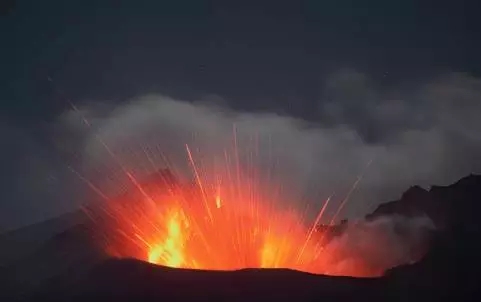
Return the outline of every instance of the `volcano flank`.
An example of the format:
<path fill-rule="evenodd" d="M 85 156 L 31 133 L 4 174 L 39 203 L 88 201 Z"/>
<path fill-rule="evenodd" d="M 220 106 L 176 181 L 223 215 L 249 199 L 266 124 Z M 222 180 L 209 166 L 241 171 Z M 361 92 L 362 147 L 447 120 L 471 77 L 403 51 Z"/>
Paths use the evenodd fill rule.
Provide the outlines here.
<path fill-rule="evenodd" d="M 480 225 L 478 217 L 481 197 L 481 176 L 470 175 L 449 186 L 444 187 L 434 186 L 429 190 L 413 187 L 403 194 L 401 199 L 383 204 L 366 217 L 366 221 L 374 221 L 384 217 L 402 217 L 426 215 L 435 223 L 435 230 L 430 238 L 428 252 L 416 263 L 400 265 L 386 270 L 381 276 L 373 278 L 358 278 L 315 275 L 286 269 L 242 269 L 233 271 L 172 268 L 151 264 L 141 260 L 114 258 L 96 244 L 101 237 L 88 219 L 79 213 L 8 233 L 1 235 L 2 246 L 9 246 L 1 251 L 5 259 L 22 240 L 24 244 L 29 233 L 40 232 L 49 233 L 51 238 L 44 243 L 31 248 L 31 252 L 4 263 L 0 275 L 3 285 L 2 296 L 21 300 L 66 301 L 84 301 L 111 300 L 120 301 L 195 300 L 199 299 L 240 301 L 273 299 L 280 300 L 304 300 L 321 299 L 325 301 L 352 301 L 361 299 L 378 300 L 420 300 L 424 298 L 468 301 L 477 295 L 479 258 L 480 250 L 475 238 L 480 238 Z M 341 236 L 347 230 L 345 226 L 337 226 L 331 237 Z"/>

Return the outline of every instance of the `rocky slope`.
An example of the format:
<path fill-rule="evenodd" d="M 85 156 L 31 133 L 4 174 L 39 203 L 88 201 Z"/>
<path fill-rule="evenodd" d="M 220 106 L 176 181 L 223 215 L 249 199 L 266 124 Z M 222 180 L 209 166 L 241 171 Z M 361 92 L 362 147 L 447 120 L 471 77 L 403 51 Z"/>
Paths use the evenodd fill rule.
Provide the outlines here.
<path fill-rule="evenodd" d="M 0 280 L 17 298 L 48 301 L 97 301 L 114 300 L 118 301 L 199 300 L 219 300 L 245 301 L 273 299 L 288 300 L 358 301 L 363 298 L 371 301 L 440 300 L 470 301 L 478 295 L 481 250 L 479 246 L 480 230 L 481 176 L 470 175 L 449 186 L 434 186 L 429 190 L 413 187 L 406 191 L 399 200 L 380 205 L 373 213 L 367 216 L 368 220 L 391 215 L 412 216 L 427 215 L 433 220 L 437 228 L 430 250 L 419 262 L 390 269 L 383 278 L 363 279 L 317 276 L 286 270 L 243 270 L 235 272 L 212 272 L 169 269 L 134 260 L 104 260 L 102 253 L 96 250 L 90 245 L 92 233 L 81 225 L 58 234 L 23 260 L 0 270 Z M 9 292 L 6 287 L 0 294 Z"/>

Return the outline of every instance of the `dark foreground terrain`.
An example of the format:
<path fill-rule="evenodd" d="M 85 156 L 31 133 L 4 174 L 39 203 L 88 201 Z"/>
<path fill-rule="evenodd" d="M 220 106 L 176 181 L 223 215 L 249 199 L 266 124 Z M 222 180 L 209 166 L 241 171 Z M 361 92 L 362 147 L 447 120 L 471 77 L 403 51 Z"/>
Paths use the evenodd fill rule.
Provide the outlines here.
<path fill-rule="evenodd" d="M 318 276 L 287 270 L 244 270 L 233 272 L 216 272 L 169 269 L 134 260 L 124 260 L 106 259 L 104 255 L 91 246 L 91 233 L 80 224 L 73 227 L 66 223 L 63 228 L 58 225 L 49 231 L 54 236 L 42 246 L 34 249 L 30 253 L 0 267 L 0 301 L 189 301 L 193 300 L 218 301 L 390 301 L 475 301 L 479 299 L 481 241 L 481 176 L 470 175 L 450 186 L 443 187 L 435 186 L 428 191 L 417 187 L 410 188 L 399 200 L 380 205 L 367 219 L 385 215 L 402 215 L 406 216 L 427 215 L 436 223 L 437 230 L 429 252 L 417 263 L 390 269 L 382 278 L 362 279 L 340 277 Z M 4 234 L 0 239 L 2 250 L 5 245 L 5 238 L 13 238 L 13 234 Z M 35 226 L 30 229 L 40 231 Z"/>

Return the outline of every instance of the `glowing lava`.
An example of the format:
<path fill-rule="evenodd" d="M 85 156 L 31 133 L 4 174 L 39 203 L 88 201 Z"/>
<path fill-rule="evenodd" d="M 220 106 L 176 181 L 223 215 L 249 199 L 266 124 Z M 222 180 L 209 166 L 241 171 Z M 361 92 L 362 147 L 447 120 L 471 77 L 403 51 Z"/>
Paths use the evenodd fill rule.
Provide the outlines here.
<path fill-rule="evenodd" d="M 145 183 L 140 183 L 130 174 L 126 172 L 131 180 L 132 191 L 120 198 L 109 200 L 101 206 L 102 217 L 96 220 L 103 235 L 103 245 L 111 256 L 137 258 L 151 263 L 178 268 L 221 270 L 233 270 L 245 268 L 289 268 L 319 274 L 367 276 L 374 274 L 358 265 L 343 265 L 341 271 L 334 265 L 336 256 L 335 250 L 325 251 L 325 234 L 317 230 L 317 226 L 329 202 L 325 202 L 314 224 L 308 225 L 297 209 L 283 207 L 281 201 L 283 196 L 279 190 L 271 190 L 260 184 L 257 178 L 249 174 L 242 174 L 239 168 L 234 173 L 226 167 L 225 171 L 217 171 L 214 178 L 207 177 L 208 173 L 200 173 L 195 164 L 189 149 L 187 149 L 196 179 L 195 184 L 183 185 L 162 173 Z"/>
<path fill-rule="evenodd" d="M 183 249 L 185 245 L 185 241 L 184 234 L 185 230 L 181 229 L 184 222 L 179 218 L 179 212 L 175 212 L 170 215 L 167 224 L 167 233 L 165 241 L 162 243 L 152 246 L 149 251 L 148 257 L 148 261 L 152 263 L 162 263 L 167 266 L 174 267 L 180 267 L 184 264 L 185 260 Z"/>

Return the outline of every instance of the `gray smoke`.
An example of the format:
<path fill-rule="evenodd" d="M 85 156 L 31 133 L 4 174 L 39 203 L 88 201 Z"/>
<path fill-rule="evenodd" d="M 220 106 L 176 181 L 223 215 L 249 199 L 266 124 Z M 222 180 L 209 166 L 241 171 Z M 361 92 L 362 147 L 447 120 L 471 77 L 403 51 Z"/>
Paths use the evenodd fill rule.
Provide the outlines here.
<path fill-rule="evenodd" d="M 197 157 L 222 154 L 227 145 L 231 144 L 234 123 L 237 130 L 240 153 L 245 159 L 253 149 L 254 136 L 258 139 L 258 153 L 255 164 L 263 171 L 273 171 L 277 181 L 305 200 L 310 200 L 310 209 L 317 209 L 326 197 L 335 193 L 330 215 L 361 173 L 364 177 L 339 218 L 361 217 L 381 202 L 397 198 L 411 185 L 416 184 L 426 187 L 432 184 L 442 185 L 451 183 L 465 175 L 481 171 L 481 126 L 476 113 L 480 111 L 481 80 L 465 74 L 449 74 L 409 87 L 398 87 L 389 91 L 379 89 L 365 74 L 343 69 L 330 77 L 322 88 L 316 120 L 311 121 L 272 112 L 237 112 L 229 109 L 229 100 L 201 98 L 199 102 L 186 102 L 159 95 L 141 96 L 123 104 L 115 102 L 76 102 L 82 116 L 86 117 L 92 127 L 85 127 L 78 112 L 72 110 L 63 113 L 46 131 L 56 144 L 54 152 L 36 137 L 33 130 L 15 126 L 10 120 L 2 124 L 2 139 L 11 145 L 4 149 L 12 152 L 11 156 L 2 156 L 5 178 L 3 191 L 7 192 L 1 206 L 2 223 L 7 227 L 41 219 L 75 208 L 85 199 L 82 194 L 88 191 L 76 175 L 67 173 L 68 164 L 107 191 L 120 189 L 119 181 L 126 182 L 117 164 L 94 136 L 100 136 L 122 162 L 140 176 L 147 174 L 164 165 L 164 157 L 168 158 L 181 173 L 190 174 L 185 149 L 186 142 L 192 146 Z M 61 162 L 58 154 L 68 155 L 69 160 Z M 366 169 L 366 164 L 372 160 L 372 164 Z"/>
<path fill-rule="evenodd" d="M 359 175 L 364 174 L 361 182 L 341 216 L 352 218 L 370 212 L 380 202 L 398 198 L 405 189 L 414 184 L 426 187 L 432 184 L 448 184 L 467 174 L 480 171 L 481 125 L 475 114 L 480 108 L 481 80 L 462 74 L 454 74 L 441 77 L 422 85 L 411 93 L 410 99 L 384 99 L 385 95 L 371 87 L 365 75 L 347 70 L 333 76 L 326 85 L 324 100 L 320 104 L 319 121 L 314 123 L 290 116 L 273 113 L 235 112 L 220 101 L 185 102 L 158 95 L 143 96 L 132 100 L 127 104 L 100 111 L 89 106 L 82 107 L 82 113 L 93 125 L 87 134 L 83 151 L 84 168 L 101 170 L 96 175 L 98 179 L 106 179 L 105 175 L 123 178 L 118 164 L 98 141 L 98 136 L 112 149 L 120 161 L 140 177 L 162 167 L 167 157 L 180 173 L 189 174 L 185 144 L 189 144 L 202 162 L 215 158 L 222 158 L 225 149 L 232 144 L 234 126 L 236 130 L 240 158 L 247 158 L 257 144 L 255 163 L 265 173 L 274 171 L 278 182 L 310 200 L 314 209 L 331 194 L 335 194 L 332 210 L 340 203 Z M 82 129 L 80 115 L 75 112 L 68 112 L 62 117 L 77 129 Z M 367 136 L 377 139 L 370 142 Z M 373 164 L 365 168 L 372 159 Z"/>
<path fill-rule="evenodd" d="M 102 114 L 87 106 L 80 112 L 67 112 L 68 123 L 80 122 L 85 116 L 91 123 L 82 152 L 83 158 L 81 171 L 107 191 L 115 192 L 128 186 L 128 181 L 123 174 L 121 165 L 141 178 L 164 166 L 166 157 L 179 174 L 191 175 L 184 144 L 191 146 L 199 162 L 210 164 L 213 158 L 221 158 L 232 142 L 235 129 L 241 162 L 257 149 L 255 164 L 264 176 L 276 174 L 275 181 L 298 196 L 290 201 L 301 210 L 308 200 L 312 209 L 320 208 L 321 202 L 334 193 L 334 200 L 325 217 L 331 217 L 359 175 L 364 174 L 359 187 L 350 197 L 350 201 L 339 218 L 362 217 L 381 201 L 398 198 L 403 190 L 412 185 L 447 184 L 469 173 L 479 171 L 480 132 L 481 126 L 474 112 L 480 110 L 481 80 L 458 74 L 442 77 L 425 85 L 418 90 L 413 100 L 385 99 L 370 86 L 362 74 L 336 75 L 328 85 L 330 99 L 320 104 L 320 122 L 312 123 L 294 117 L 272 113 L 235 112 L 220 102 L 185 102 L 159 95 L 142 96 Z M 385 217 L 369 222 L 361 220 L 349 226 L 342 236 L 333 240 L 326 248 L 336 266 L 330 274 L 365 265 L 376 274 L 395 266 L 417 260 L 423 255 L 432 223 L 427 217 L 409 218 Z M 373 164 L 367 169 L 366 164 L 372 160 Z"/>
<path fill-rule="evenodd" d="M 328 273 L 336 275 L 342 275 L 350 272 L 354 275 L 360 273 L 378 275 L 382 274 L 389 269 L 400 265 L 412 263 L 420 260 L 429 247 L 429 241 L 431 233 L 436 228 L 430 218 L 426 216 L 410 217 L 411 218 L 396 215 L 380 217 L 372 221 L 361 220 L 353 223 L 349 223 L 346 230 L 339 236 L 330 241 L 323 251 L 323 260 L 335 264 Z"/>

